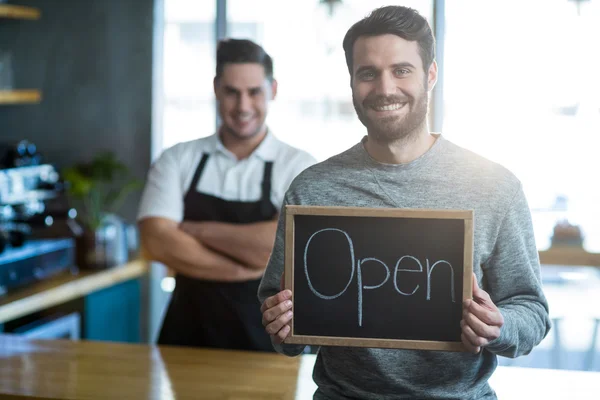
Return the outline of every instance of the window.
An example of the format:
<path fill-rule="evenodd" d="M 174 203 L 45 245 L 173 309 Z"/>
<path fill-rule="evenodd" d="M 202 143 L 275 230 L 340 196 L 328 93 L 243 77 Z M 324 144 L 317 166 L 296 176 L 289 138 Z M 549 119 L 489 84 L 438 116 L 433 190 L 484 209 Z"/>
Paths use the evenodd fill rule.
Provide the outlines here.
<path fill-rule="evenodd" d="M 215 41 L 214 24 L 216 13 L 216 2 L 210 1 L 165 0 L 165 13 L 163 61 L 164 97 L 162 144 L 163 150 L 177 143 L 207 136 L 215 132 L 216 114 L 213 87 L 213 79 L 215 71 Z"/>
<path fill-rule="evenodd" d="M 600 34 L 600 3 L 596 1 L 580 2 L 561 0 L 506 0 L 500 1 L 454 0 L 446 5 L 444 114 L 443 131 L 448 138 L 509 168 L 522 180 L 532 211 L 538 246 L 542 249 L 549 247 L 553 226 L 559 220 L 564 219 L 581 226 L 585 237 L 585 245 L 589 251 L 600 251 L 600 187 L 597 183 L 600 169 L 600 74 L 600 53 L 596 42 Z"/>
<path fill-rule="evenodd" d="M 446 7 L 444 114 L 443 131 L 449 139 L 505 166 L 514 172 L 522 182 L 532 210 L 537 245 L 541 249 L 549 248 L 554 223 L 563 219 L 580 226 L 585 236 L 584 244 L 588 251 L 600 252 L 600 187 L 598 183 L 600 136 L 600 54 L 596 41 L 600 34 L 600 1 L 542 0 L 503 0 L 499 1 L 453 0 Z M 562 369 L 598 370 L 600 366 L 595 344 L 600 332 L 599 303 L 600 274 L 592 268 L 542 266 L 542 277 L 553 326 L 548 336 L 530 355 L 514 360 L 499 358 L 499 364 Z"/>

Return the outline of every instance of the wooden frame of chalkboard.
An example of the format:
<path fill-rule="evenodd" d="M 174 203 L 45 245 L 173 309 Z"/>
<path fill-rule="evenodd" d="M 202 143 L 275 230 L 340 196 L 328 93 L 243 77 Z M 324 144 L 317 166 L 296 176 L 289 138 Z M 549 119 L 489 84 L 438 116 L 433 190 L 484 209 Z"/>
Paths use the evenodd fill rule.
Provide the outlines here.
<path fill-rule="evenodd" d="M 290 324 L 291 330 L 284 343 L 297 344 L 430 350 L 449 351 L 467 351 L 460 339 L 460 321 L 462 317 L 462 301 L 472 298 L 473 245 L 473 233 L 474 212 L 469 210 L 398 209 L 382 208 L 304 206 L 286 205 L 285 210 L 285 269 L 284 280 L 285 288 L 291 290 L 294 314 Z M 455 271 L 448 261 L 441 260 L 430 265 L 430 260 L 426 259 L 426 271 L 417 258 L 409 255 L 400 256 L 394 271 L 393 285 L 398 293 L 405 295 L 404 299 L 412 299 L 420 285 L 410 293 L 402 291 L 397 284 L 397 272 L 404 272 L 404 276 L 417 276 L 409 272 L 425 272 L 427 301 L 432 300 L 430 290 L 432 273 L 436 264 L 443 263 L 450 265 L 452 308 L 450 313 L 444 305 L 434 317 L 428 320 L 420 304 L 412 304 L 415 309 L 411 312 L 407 307 L 399 313 L 407 312 L 410 318 L 421 319 L 425 328 L 433 326 L 435 331 L 440 315 L 446 327 L 440 330 L 439 338 L 437 332 L 425 338 L 418 337 L 419 333 L 391 337 L 372 332 L 368 335 L 347 333 L 357 332 L 354 328 L 345 329 L 343 324 L 330 324 L 331 320 L 343 314 L 351 314 L 348 309 L 333 307 L 332 318 L 326 317 L 321 320 L 317 314 L 322 312 L 322 304 L 329 305 L 341 300 L 340 293 L 345 293 L 353 279 L 355 268 L 357 272 L 358 293 L 358 310 L 360 329 L 363 329 L 363 298 L 365 289 L 378 289 L 388 281 L 391 273 L 384 261 L 374 258 L 372 254 L 363 254 L 366 258 L 355 260 L 354 250 L 360 251 L 360 242 L 355 245 L 349 234 L 339 227 L 344 224 L 360 223 L 360 228 L 352 228 L 363 235 L 359 240 L 375 242 L 376 251 L 385 247 L 378 245 L 391 235 L 380 235 L 376 231 L 365 229 L 368 225 L 379 226 L 385 221 L 396 230 L 402 221 L 413 229 L 423 223 L 435 223 L 428 228 L 433 232 L 425 230 L 419 234 L 409 233 L 393 237 L 406 237 L 409 244 L 422 243 L 424 237 L 438 237 L 451 242 L 456 260 L 460 260 L 459 279 L 454 279 Z M 325 252 L 335 248 L 333 233 L 349 245 L 352 267 L 352 274 L 344 290 L 335 295 L 326 295 L 316 289 L 309 276 L 307 259 L 311 257 L 308 248 L 316 233 L 330 233 L 329 240 L 323 240 L 321 247 Z M 388 277 L 378 285 L 362 286 L 361 265 L 367 262 L 384 265 Z M 384 315 L 393 324 L 398 323 L 393 314 L 399 309 L 387 304 L 387 300 L 391 296 L 385 296 L 381 305 L 374 310 L 373 314 Z M 336 300 L 329 302 L 315 303 L 310 306 L 301 306 L 301 296 L 317 298 L 301 292 L 300 280 L 307 280 L 303 284 L 322 300 Z M 398 269 L 400 263 L 405 256 L 408 261 L 412 260 L 420 265 L 420 270 Z M 452 224 L 454 231 L 437 232 L 440 228 Z M 306 243 L 302 257 L 296 249 L 297 246 Z M 312 232 L 309 227 L 299 228 L 301 222 L 311 218 L 305 225 L 313 227 Z M 296 266 L 301 260 L 304 277 Z M 299 318 L 301 307 L 304 307 L 304 321 Z M 455 287 L 459 288 L 460 299 L 455 298 Z M 333 332 L 323 333 L 329 323 Z M 383 321 L 382 329 L 386 330 L 390 323 Z M 323 228 L 322 221 L 332 221 L 327 223 L 327 228 Z M 315 326 L 314 333 L 306 325 Z M 434 243 L 435 249 L 445 246 Z M 434 321 L 432 326 L 426 321 Z M 408 325 L 400 322 L 401 327 Z M 331 262 L 331 258 L 327 258 L 327 263 Z M 396 293 L 388 288 L 389 293 Z M 300 329 L 303 323 L 305 329 Z M 355 218 L 362 218 L 358 222 Z M 372 290 L 368 295 L 372 297 Z"/>

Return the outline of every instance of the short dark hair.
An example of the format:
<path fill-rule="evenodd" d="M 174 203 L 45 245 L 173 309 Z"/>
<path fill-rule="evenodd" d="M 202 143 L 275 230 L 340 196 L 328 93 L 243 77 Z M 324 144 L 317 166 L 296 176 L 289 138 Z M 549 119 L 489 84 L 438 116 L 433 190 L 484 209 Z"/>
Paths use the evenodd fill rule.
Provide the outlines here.
<path fill-rule="evenodd" d="M 362 36 L 376 36 L 388 34 L 396 35 L 408 41 L 417 41 L 419 47 L 419 51 L 423 64 L 423 69 L 427 72 L 435 57 L 435 40 L 430 26 L 426 19 L 420 15 L 417 11 L 411 8 L 400 6 L 385 6 L 374 10 L 366 17 L 356 23 L 349 29 L 344 38 L 343 45 L 347 65 L 351 78 L 353 73 L 353 47 L 357 39 Z"/>
<path fill-rule="evenodd" d="M 217 47 L 216 76 L 217 79 L 221 77 L 226 64 L 253 63 L 258 63 L 264 67 L 266 77 L 269 81 L 273 81 L 273 63 L 272 59 L 266 51 L 259 45 L 249 40 L 243 39 L 226 39 L 219 41 Z"/>

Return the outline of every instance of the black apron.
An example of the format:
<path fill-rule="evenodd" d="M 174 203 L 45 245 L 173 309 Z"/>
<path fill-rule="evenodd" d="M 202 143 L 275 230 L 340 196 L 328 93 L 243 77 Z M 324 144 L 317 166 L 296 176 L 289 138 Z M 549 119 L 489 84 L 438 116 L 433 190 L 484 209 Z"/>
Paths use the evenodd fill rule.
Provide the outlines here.
<path fill-rule="evenodd" d="M 158 344 L 247 350 L 274 351 L 269 336 L 262 325 L 262 316 L 257 295 L 260 279 L 243 282 L 222 282 L 202 280 L 176 274 L 176 283 L 158 340 Z M 215 221 L 233 223 L 252 223 L 271 220 L 275 217 L 277 210 L 270 200 L 272 162 L 265 162 L 261 199 L 255 202 L 228 201 L 206 194 L 198 192 L 196 189 L 209 155 L 204 153 L 184 199 L 184 221 Z"/>

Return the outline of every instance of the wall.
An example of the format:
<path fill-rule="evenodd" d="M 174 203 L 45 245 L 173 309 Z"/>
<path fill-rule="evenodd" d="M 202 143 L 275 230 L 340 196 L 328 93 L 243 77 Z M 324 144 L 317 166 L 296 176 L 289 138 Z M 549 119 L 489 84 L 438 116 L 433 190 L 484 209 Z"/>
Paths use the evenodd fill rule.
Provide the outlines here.
<path fill-rule="evenodd" d="M 152 84 L 153 0 L 23 0 L 9 2 L 41 8 L 42 16 L 38 21 L 0 19 L 0 48 L 12 50 L 16 88 L 40 88 L 43 92 L 43 102 L 37 105 L 0 106 L 0 141 L 13 142 L 26 138 L 36 143 L 48 162 L 55 163 L 59 168 L 82 160 L 88 160 L 101 150 L 111 150 L 128 165 L 134 175 L 143 180 L 150 163 Z M 134 220 L 139 197 L 138 193 L 126 203 L 122 213 L 130 222 Z"/>

